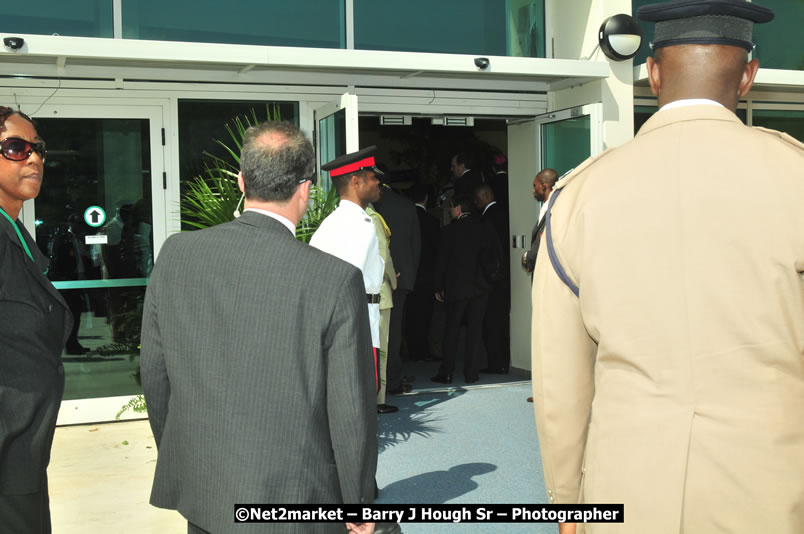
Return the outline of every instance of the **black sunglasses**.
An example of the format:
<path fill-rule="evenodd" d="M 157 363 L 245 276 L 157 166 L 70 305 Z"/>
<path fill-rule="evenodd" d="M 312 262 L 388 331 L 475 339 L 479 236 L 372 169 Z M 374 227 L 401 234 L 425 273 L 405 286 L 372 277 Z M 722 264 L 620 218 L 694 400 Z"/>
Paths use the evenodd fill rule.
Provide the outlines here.
<path fill-rule="evenodd" d="M 44 162 L 47 152 L 45 141 L 39 141 L 34 143 L 21 138 L 14 137 L 10 137 L 0 141 L 0 152 L 4 158 L 13 161 L 23 161 L 28 159 L 33 152 L 37 153 Z"/>

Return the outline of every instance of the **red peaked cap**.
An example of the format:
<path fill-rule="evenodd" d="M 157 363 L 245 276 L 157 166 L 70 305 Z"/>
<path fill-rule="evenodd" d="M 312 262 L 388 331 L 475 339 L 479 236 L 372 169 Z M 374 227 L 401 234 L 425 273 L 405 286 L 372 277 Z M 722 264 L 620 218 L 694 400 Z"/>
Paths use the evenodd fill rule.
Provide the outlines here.
<path fill-rule="evenodd" d="M 374 155 L 377 146 L 373 145 L 353 153 L 341 156 L 321 166 L 321 169 L 329 172 L 331 178 L 357 172 L 364 170 L 371 170 L 378 175 L 383 175 L 383 172 L 379 170 L 376 166 Z"/>

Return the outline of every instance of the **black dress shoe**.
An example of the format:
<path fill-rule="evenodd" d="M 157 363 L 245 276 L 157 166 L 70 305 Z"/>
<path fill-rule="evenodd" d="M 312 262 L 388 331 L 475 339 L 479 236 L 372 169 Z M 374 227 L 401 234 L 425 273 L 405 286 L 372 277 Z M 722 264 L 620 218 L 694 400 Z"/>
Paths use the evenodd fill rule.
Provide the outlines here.
<path fill-rule="evenodd" d="M 387 391 L 387 395 L 401 395 L 406 393 L 410 393 L 412 390 L 412 386 L 409 384 L 403 383 L 400 387 L 392 389 Z"/>
<path fill-rule="evenodd" d="M 473 377 L 467 377 L 465 378 L 465 382 L 466 384 L 470 384 L 475 383 L 479 381 L 479 376 L 475 376 Z"/>
<path fill-rule="evenodd" d="M 65 352 L 69 355 L 83 355 L 89 352 L 89 349 L 79 344 L 73 345 L 67 345 L 65 348 Z"/>
<path fill-rule="evenodd" d="M 416 378 L 416 376 L 404 376 L 403 375 L 402 380 L 404 383 L 411 383 L 415 382 Z"/>
<path fill-rule="evenodd" d="M 444 384 L 451 384 L 453 381 L 452 375 L 439 375 L 441 374 L 431 377 L 431 381 Z"/>
<path fill-rule="evenodd" d="M 395 406 L 384 404 L 378 404 L 377 407 L 377 413 L 380 414 L 384 414 L 398 412 L 399 408 Z"/>

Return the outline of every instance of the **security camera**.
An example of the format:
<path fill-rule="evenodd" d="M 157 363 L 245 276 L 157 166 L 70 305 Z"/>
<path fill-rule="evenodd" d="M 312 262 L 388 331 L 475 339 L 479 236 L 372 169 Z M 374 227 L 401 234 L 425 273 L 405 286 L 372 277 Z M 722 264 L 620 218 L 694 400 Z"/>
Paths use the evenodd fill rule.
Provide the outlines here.
<path fill-rule="evenodd" d="M 488 58 L 484 57 L 479 57 L 474 59 L 474 63 L 476 67 L 482 70 L 484 70 L 488 68 L 490 64 L 490 60 Z"/>
<path fill-rule="evenodd" d="M 15 51 L 20 49 L 24 46 L 25 42 L 23 38 L 19 37 L 7 37 L 3 39 L 4 46 L 8 48 Z"/>

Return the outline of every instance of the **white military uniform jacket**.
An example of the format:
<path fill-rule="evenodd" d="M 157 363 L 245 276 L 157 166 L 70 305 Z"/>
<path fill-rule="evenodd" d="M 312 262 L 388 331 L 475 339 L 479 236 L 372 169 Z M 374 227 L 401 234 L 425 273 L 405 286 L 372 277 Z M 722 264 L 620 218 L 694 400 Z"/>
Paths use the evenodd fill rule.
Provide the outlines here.
<path fill-rule="evenodd" d="M 555 503 L 625 503 L 624 525 L 585 525 L 585 533 L 745 533 L 800 534 L 804 528 L 804 211 L 804 145 L 781 133 L 744 126 L 733 112 L 710 104 L 659 110 L 645 123 L 634 140 L 589 160 L 557 185 L 533 280 L 533 394 L 548 500 Z M 562 263 L 565 277 L 578 288 L 578 296 L 560 278 L 552 260 Z"/>
<path fill-rule="evenodd" d="M 380 255 L 378 241 L 372 219 L 359 205 L 347 200 L 341 200 L 338 207 L 323 222 L 311 238 L 310 245 L 345 261 L 360 269 L 362 273 L 366 292 L 370 295 L 379 294 L 382 286 L 384 270 L 384 261 Z M 368 304 L 372 341 L 374 347 L 380 348 L 380 309 L 378 304 Z"/>

